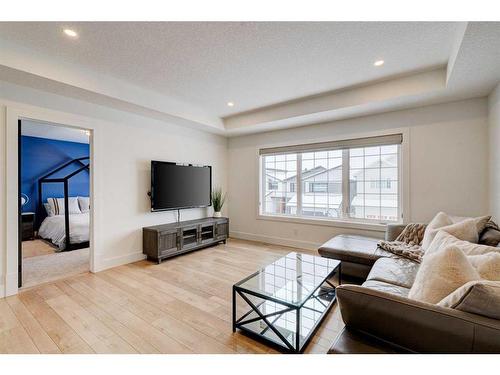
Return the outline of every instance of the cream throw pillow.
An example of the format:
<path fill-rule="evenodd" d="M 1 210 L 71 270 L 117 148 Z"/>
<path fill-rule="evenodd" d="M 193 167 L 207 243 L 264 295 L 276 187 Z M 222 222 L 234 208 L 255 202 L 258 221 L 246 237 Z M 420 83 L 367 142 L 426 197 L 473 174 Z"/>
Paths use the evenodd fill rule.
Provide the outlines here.
<path fill-rule="evenodd" d="M 472 266 L 474 267 L 483 279 L 487 280 L 496 281 L 500 281 L 500 252 L 491 252 L 486 254 L 469 256 L 467 257 Z"/>
<path fill-rule="evenodd" d="M 428 255 L 424 256 L 418 271 L 413 285 L 408 295 L 409 298 L 429 303 L 436 304 L 455 290 L 467 282 L 481 279 L 480 275 L 468 260 L 466 255 L 456 245 L 452 245 Z"/>
<path fill-rule="evenodd" d="M 449 246 L 457 246 L 466 255 L 468 260 L 484 280 L 500 280 L 500 248 L 477 244 L 475 244 L 465 241 L 460 240 L 445 231 L 439 231 L 424 256 L 424 258 Z"/>
<path fill-rule="evenodd" d="M 443 230 L 453 235 L 459 239 L 475 243 L 478 243 L 479 235 L 484 229 L 491 216 L 487 216 L 475 218 L 464 218 L 451 216 L 443 212 L 439 212 L 431 221 L 426 228 L 422 242 L 422 247 L 425 251 L 429 248 L 434 238 L 439 230 Z"/>
<path fill-rule="evenodd" d="M 431 244 L 428 248 L 425 254 L 430 254 L 436 251 L 449 245 L 457 245 L 467 256 L 480 255 L 490 253 L 500 253 L 500 248 L 484 245 L 473 243 L 466 241 L 461 240 L 445 231 L 438 231 Z"/>
<path fill-rule="evenodd" d="M 444 307 L 452 308 L 467 312 L 481 315 L 496 319 L 500 319 L 500 282 L 488 281 L 472 281 L 465 284 L 440 301 L 437 305 Z"/>

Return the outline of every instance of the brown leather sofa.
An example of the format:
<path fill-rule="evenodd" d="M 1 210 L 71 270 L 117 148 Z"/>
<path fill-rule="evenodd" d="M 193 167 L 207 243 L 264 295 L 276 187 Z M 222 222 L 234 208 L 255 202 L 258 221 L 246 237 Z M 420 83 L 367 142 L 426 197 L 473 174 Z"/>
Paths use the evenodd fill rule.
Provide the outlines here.
<path fill-rule="evenodd" d="M 345 327 L 330 350 L 331 353 L 500 353 L 500 321 L 482 316 L 413 300 L 406 298 L 415 279 L 419 264 L 377 248 L 378 239 L 347 235 L 334 238 L 320 247 L 319 253 L 323 256 L 342 260 L 342 275 L 367 279 L 360 285 L 343 284 L 337 288 L 338 301 Z M 386 240 L 394 240 L 404 227 L 389 225 L 386 234 Z"/>

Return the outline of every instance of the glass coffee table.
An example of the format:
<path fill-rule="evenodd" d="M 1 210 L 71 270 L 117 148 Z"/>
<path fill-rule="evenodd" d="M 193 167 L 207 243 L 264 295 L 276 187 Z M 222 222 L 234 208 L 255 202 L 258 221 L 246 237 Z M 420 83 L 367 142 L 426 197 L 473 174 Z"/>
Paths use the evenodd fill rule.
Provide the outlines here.
<path fill-rule="evenodd" d="M 319 325 L 336 300 L 335 287 L 330 280 L 337 273 L 339 285 L 341 281 L 341 262 L 337 260 L 292 252 L 233 285 L 233 310 L 232 314 L 233 332 L 239 329 L 256 337 L 271 343 L 291 352 L 301 353 Z M 243 304 L 243 308 L 238 303 Z"/>

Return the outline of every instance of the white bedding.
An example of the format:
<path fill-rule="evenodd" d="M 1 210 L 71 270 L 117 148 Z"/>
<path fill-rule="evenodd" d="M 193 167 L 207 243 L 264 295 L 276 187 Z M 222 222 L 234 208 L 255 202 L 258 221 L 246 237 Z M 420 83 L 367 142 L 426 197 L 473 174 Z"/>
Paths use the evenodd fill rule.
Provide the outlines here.
<path fill-rule="evenodd" d="M 62 251 L 65 247 L 65 226 L 64 222 L 65 218 L 64 215 L 55 215 L 57 216 L 46 217 L 42 223 L 39 229 L 38 235 L 43 238 L 50 241 L 57 246 Z M 71 243 L 80 243 L 89 241 L 89 213 L 84 213 L 80 214 L 70 214 L 70 239 Z"/>

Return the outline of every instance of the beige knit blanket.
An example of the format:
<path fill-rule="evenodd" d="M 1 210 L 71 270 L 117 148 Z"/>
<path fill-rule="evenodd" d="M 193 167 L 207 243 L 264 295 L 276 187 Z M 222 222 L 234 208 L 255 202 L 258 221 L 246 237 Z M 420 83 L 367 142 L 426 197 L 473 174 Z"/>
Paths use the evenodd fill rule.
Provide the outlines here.
<path fill-rule="evenodd" d="M 424 251 L 420 245 L 424 236 L 426 225 L 418 223 L 412 223 L 407 225 L 395 241 L 379 241 L 379 247 L 394 254 L 411 260 L 420 263 L 424 254 Z"/>

